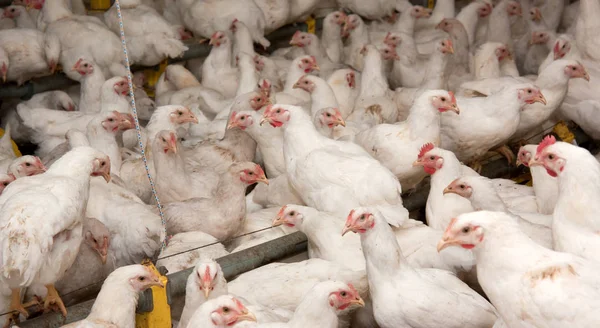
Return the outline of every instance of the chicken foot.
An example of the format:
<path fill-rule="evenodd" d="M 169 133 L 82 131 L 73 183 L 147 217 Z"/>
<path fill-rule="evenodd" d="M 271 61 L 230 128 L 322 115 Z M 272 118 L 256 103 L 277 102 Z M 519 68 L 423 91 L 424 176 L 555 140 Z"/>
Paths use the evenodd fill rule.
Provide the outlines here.
<path fill-rule="evenodd" d="M 469 166 L 475 171 L 478 173 L 481 173 L 482 169 L 482 164 L 480 160 L 475 160 L 471 162 Z"/>
<path fill-rule="evenodd" d="M 67 312 L 66 308 L 63 302 L 53 284 L 45 285 L 46 289 L 47 287 L 47 296 L 44 302 L 44 310 L 47 311 L 50 309 L 50 305 L 55 304 L 59 309 L 65 318 L 67 314 Z"/>
<path fill-rule="evenodd" d="M 492 150 L 496 152 L 497 152 L 505 157 L 508 161 L 509 165 L 513 163 L 515 160 L 515 156 L 512 150 L 506 145 L 503 145 L 499 147 Z"/>
<path fill-rule="evenodd" d="M 39 301 L 35 298 L 31 301 L 26 303 L 22 303 L 21 301 L 20 288 L 15 288 L 17 289 L 12 289 L 11 299 L 11 303 L 9 308 L 9 312 L 18 311 L 15 313 L 11 313 L 8 317 L 7 321 L 3 327 L 6 328 L 10 327 L 12 323 L 19 324 L 19 314 L 21 314 L 27 318 L 29 314 L 26 308 L 33 305 L 38 305 Z"/>

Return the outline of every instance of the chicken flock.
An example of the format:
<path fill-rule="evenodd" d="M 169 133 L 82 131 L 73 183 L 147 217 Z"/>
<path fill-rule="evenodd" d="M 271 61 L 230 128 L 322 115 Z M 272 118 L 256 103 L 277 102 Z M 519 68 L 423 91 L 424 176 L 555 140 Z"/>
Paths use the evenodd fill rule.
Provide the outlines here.
<path fill-rule="evenodd" d="M 3 82 L 21 84 L 59 70 L 78 83 L 73 87 L 36 94 L 28 100 L 1 99 L 3 135 L 0 141 L 0 308 L 8 327 L 27 319 L 36 310 L 67 312 L 68 295 L 93 284 L 105 281 L 87 319 L 64 326 L 134 328 L 138 293 L 154 286 L 165 287 L 158 275 L 139 263 L 154 258 L 171 273 L 194 268 L 187 281 L 185 297 L 172 304 L 173 327 L 474 328 L 579 328 L 600 326 L 600 159 L 572 141 L 566 143 L 547 133 L 560 122 L 573 121 L 591 138 L 600 141 L 600 0 L 437 0 L 433 10 L 401 0 L 122 0 L 103 13 L 88 13 L 83 0 L 15 0 L 0 17 L 0 70 Z M 308 261 L 268 264 L 228 281 L 215 259 L 300 230 L 308 239 Z M 206 42 L 212 47 L 208 56 L 166 66 L 150 97 L 143 87 L 148 81 L 141 71 L 129 76 L 120 38 L 120 9 L 130 65 L 152 66 L 182 56 L 193 42 Z M 481 175 L 483 164 L 498 154 L 529 169 L 533 186 Z M 324 17 L 319 35 L 298 30 L 289 38 L 289 46 L 273 50 L 267 35 L 285 25 L 304 21 L 310 17 Z M 404 206 L 402 196 L 430 186 L 424 212 L 426 225 Z M 16 157 L 12 141 L 36 145 L 35 153 Z"/>

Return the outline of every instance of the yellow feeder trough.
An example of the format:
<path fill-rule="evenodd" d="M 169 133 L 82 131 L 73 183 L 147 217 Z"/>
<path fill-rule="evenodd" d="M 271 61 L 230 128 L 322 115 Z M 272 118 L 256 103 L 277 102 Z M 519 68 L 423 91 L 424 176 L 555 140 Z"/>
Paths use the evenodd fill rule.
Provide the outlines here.
<path fill-rule="evenodd" d="M 22 155 L 18 148 L 18 147 L 14 141 L 12 140 L 11 139 L 12 146 L 14 153 L 17 157 L 21 157 Z M 0 136 L 1 138 L 4 134 L 4 130 L 0 128 Z"/>

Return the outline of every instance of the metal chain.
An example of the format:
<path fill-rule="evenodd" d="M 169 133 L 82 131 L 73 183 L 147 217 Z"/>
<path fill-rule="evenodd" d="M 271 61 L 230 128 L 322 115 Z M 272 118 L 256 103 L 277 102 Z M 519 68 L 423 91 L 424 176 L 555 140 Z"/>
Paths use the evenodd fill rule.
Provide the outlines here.
<path fill-rule="evenodd" d="M 122 14 L 119 0 L 115 0 L 115 4 L 117 11 L 119 22 L 120 36 L 125 60 L 125 64 L 127 71 L 127 77 L 129 89 L 129 94 L 131 99 L 131 103 L 137 136 L 142 158 L 150 185 L 158 208 L 165 238 L 162 241 L 161 249 L 159 254 L 163 252 L 168 243 L 166 222 L 160 201 L 156 191 L 154 182 L 150 172 L 141 133 L 137 112 L 133 87 L 132 76 L 129 60 L 125 36 Z"/>

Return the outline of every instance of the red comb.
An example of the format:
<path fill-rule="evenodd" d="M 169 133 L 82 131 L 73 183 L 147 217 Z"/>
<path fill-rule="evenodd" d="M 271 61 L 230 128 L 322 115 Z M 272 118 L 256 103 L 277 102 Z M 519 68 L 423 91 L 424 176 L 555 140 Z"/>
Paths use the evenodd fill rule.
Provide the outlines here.
<path fill-rule="evenodd" d="M 351 220 L 355 211 L 353 208 L 349 213 L 347 217 L 347 222 L 352 222 L 349 220 Z"/>
<path fill-rule="evenodd" d="M 287 208 L 287 205 L 284 205 L 279 211 L 277 215 L 279 216 L 279 217 L 283 215 L 283 214 Z"/>
<path fill-rule="evenodd" d="M 448 92 L 448 93 L 451 99 L 451 101 L 454 105 L 455 104 L 457 103 L 456 98 L 453 92 L 451 91 Z"/>
<path fill-rule="evenodd" d="M 237 114 L 237 112 L 235 111 L 233 111 L 230 116 L 230 121 L 233 121 L 235 118 Z"/>
<path fill-rule="evenodd" d="M 559 42 L 558 39 L 555 43 L 555 45 L 553 51 L 555 54 L 559 52 L 560 50 L 559 46 Z"/>
<path fill-rule="evenodd" d="M 456 218 L 452 218 L 446 230 L 445 229 L 445 233 L 449 232 L 455 223 L 457 222 L 457 218 L 455 217 Z"/>
<path fill-rule="evenodd" d="M 212 279 L 210 272 L 210 267 L 208 266 L 206 266 L 204 274 L 204 277 L 202 277 L 202 281 L 205 283 L 210 283 Z"/>
<path fill-rule="evenodd" d="M 298 30 L 293 34 L 292 39 L 293 39 L 300 35 L 302 32 L 299 30 Z"/>
<path fill-rule="evenodd" d="M 357 290 L 355 288 L 352 283 L 348 283 L 348 286 L 351 291 L 357 295 L 359 294 Z"/>
<path fill-rule="evenodd" d="M 246 308 L 241 301 L 240 302 L 237 298 L 233 297 L 232 299 L 234 303 L 235 303 L 238 308 L 238 310 L 242 311 L 246 309 Z"/>
<path fill-rule="evenodd" d="M 453 45 L 452 39 L 449 38 L 445 40 L 449 45 L 450 46 L 452 47 Z"/>
<path fill-rule="evenodd" d="M 315 56 L 310 56 L 311 59 L 313 63 L 316 63 L 317 61 Z"/>
<path fill-rule="evenodd" d="M 431 143 L 427 143 L 423 145 L 420 150 L 418 156 L 419 160 L 421 158 L 428 152 L 435 148 L 435 145 Z"/>
<path fill-rule="evenodd" d="M 537 151 L 538 154 L 542 152 L 545 148 L 556 143 L 556 141 L 555 137 L 551 135 L 547 135 L 540 143 L 537 147 L 536 151 Z"/>

